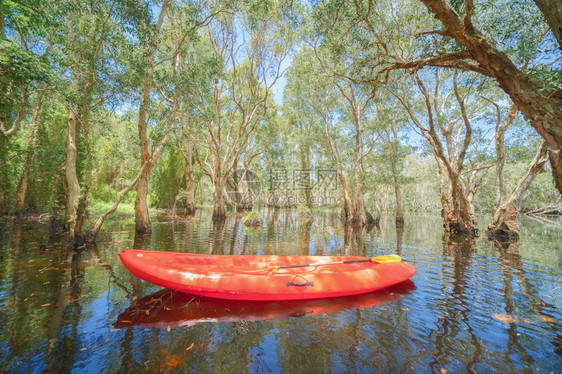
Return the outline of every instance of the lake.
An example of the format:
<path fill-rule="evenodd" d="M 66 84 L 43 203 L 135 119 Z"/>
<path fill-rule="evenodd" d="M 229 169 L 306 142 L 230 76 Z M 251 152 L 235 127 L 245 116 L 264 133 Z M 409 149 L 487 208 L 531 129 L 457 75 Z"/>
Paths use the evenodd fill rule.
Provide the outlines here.
<path fill-rule="evenodd" d="M 0 223 L 0 371 L 11 372 L 249 372 L 253 373 L 386 372 L 560 372 L 562 365 L 562 223 L 559 218 L 543 222 L 522 217 L 520 243 L 504 245 L 488 241 L 484 235 L 474 240 L 451 240 L 443 235 L 442 220 L 438 213 L 406 214 L 404 230 L 396 230 L 392 214 L 383 215 L 379 229 L 346 231 L 335 211 L 316 211 L 312 220 L 300 219 L 295 210 L 258 209 L 264 220 L 263 228 L 247 229 L 232 213 L 224 224 L 213 225 L 210 210 L 203 209 L 192 219 L 154 216 L 152 237 L 135 237 L 132 220 L 107 221 L 94 247 L 78 252 L 66 250 L 64 236 L 48 234 L 48 224 Z M 286 303 L 240 303 L 198 298 L 165 290 L 134 278 L 119 261 L 118 251 L 130 248 L 221 254 L 344 255 L 367 255 L 398 254 L 419 270 L 411 281 L 379 292 L 346 298 Z M 490 217 L 478 217 L 482 233 Z"/>

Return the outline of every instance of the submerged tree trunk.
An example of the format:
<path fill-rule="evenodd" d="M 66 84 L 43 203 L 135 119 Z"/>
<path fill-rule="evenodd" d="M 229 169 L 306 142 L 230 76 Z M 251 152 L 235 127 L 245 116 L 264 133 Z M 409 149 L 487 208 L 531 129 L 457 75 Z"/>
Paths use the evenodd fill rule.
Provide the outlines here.
<path fill-rule="evenodd" d="M 497 195 L 495 203 L 495 208 L 497 209 L 506 202 L 507 196 L 507 190 L 504 177 L 505 156 L 504 143 L 505 133 L 515 118 L 517 107 L 513 104 L 506 119 L 501 123 L 499 108 L 495 103 L 498 113 L 498 122 L 496 126 L 495 142 L 496 152 L 496 169 L 497 191 Z"/>
<path fill-rule="evenodd" d="M 344 217 L 344 221 L 347 222 L 351 219 L 352 215 L 353 206 L 351 198 L 350 198 L 346 180 L 342 170 L 338 169 L 337 172 L 340 182 L 342 188 L 343 208 Z"/>
<path fill-rule="evenodd" d="M 224 194 L 224 182 L 219 170 L 212 180 L 213 204 L 213 208 L 212 221 L 224 221 L 226 217 L 225 201 Z"/>
<path fill-rule="evenodd" d="M 518 226 L 516 219 L 518 214 L 520 202 L 523 194 L 526 192 L 537 175 L 544 171 L 544 166 L 547 161 L 547 143 L 543 141 L 528 169 L 527 173 L 522 177 L 509 198 L 504 201 L 497 209 L 491 222 L 488 226 L 487 231 L 488 236 L 495 239 L 506 241 L 517 241 L 519 237 Z"/>
<path fill-rule="evenodd" d="M 478 236 L 478 231 L 474 211 L 470 196 L 475 191 L 470 191 L 470 183 L 464 183 L 461 177 L 463 172 L 465 159 L 472 137 L 472 129 L 465 103 L 467 96 L 461 96 L 458 89 L 457 78 L 458 72 L 454 72 L 452 90 L 459 106 L 463 127 L 455 128 L 456 121 L 448 120 L 438 104 L 438 89 L 441 82 L 439 78 L 439 71 L 435 70 L 435 92 L 432 97 L 430 92 L 416 72 L 412 73 L 415 82 L 423 96 L 427 112 L 427 125 L 415 114 L 408 98 L 396 96 L 405 108 L 416 127 L 420 129 L 423 136 L 431 147 L 439 168 L 438 172 L 441 177 L 440 191 L 442 209 L 441 213 L 444 220 L 444 227 L 447 234 L 455 236 L 459 235 Z M 464 131 L 464 138 L 461 140 L 461 130 Z"/>
<path fill-rule="evenodd" d="M 301 204 L 307 207 L 309 210 L 312 209 L 312 189 L 310 177 L 311 166 L 310 153 L 310 145 L 307 140 L 306 144 L 301 147 L 300 157 L 301 169 L 302 172 L 306 173 L 305 179 L 300 183 L 300 187 L 302 191 L 302 196 L 305 200 Z"/>
<path fill-rule="evenodd" d="M 362 187 L 360 179 L 361 162 L 359 153 L 355 157 L 354 163 L 353 186 L 353 198 L 351 197 L 348 185 L 344 173 L 340 166 L 341 163 L 337 146 L 333 141 L 329 129 L 329 120 L 325 116 L 325 132 L 333 159 L 337 166 L 337 173 L 342 189 L 342 193 L 344 213 L 344 219 L 345 223 L 354 226 L 363 226 L 376 223 L 370 214 L 366 211 Z M 356 150 L 360 148 L 360 134 L 356 133 Z"/>
<path fill-rule="evenodd" d="M 39 113 L 42 105 L 42 99 L 44 91 L 41 86 L 38 92 L 38 95 L 36 100 L 33 118 L 30 127 L 27 142 L 27 146 L 28 152 L 25 160 L 24 167 L 17 194 L 17 202 L 14 209 L 14 214 L 19 215 L 22 213 L 26 198 L 28 185 L 29 176 L 37 150 L 36 132 L 37 130 Z"/>
<path fill-rule="evenodd" d="M 390 159 L 390 163 L 392 176 L 392 180 L 394 189 L 395 197 L 395 223 L 397 228 L 404 226 L 404 215 L 402 206 L 400 185 L 398 165 L 397 166 L 398 158 L 398 145 L 399 147 L 398 129 L 396 123 L 392 120 L 391 127 L 393 137 L 392 141 L 389 136 L 387 132 L 389 144 L 391 142 Z"/>
<path fill-rule="evenodd" d="M 449 175 L 449 199 L 450 203 L 444 207 L 443 214 L 445 221 L 445 227 L 446 231 L 454 235 L 463 235 L 478 236 L 478 231 L 473 206 L 468 197 L 468 192 L 462 183 L 459 176 L 453 173 Z"/>
<path fill-rule="evenodd" d="M 147 195 L 151 169 L 151 165 L 147 165 L 143 170 L 136 186 L 135 213 L 135 230 L 137 234 L 151 233 L 151 226 L 147 202 Z M 140 162 L 142 166 L 149 161 L 150 156 L 149 149 L 149 141 L 147 131 L 148 103 L 150 99 L 151 84 L 152 78 L 152 69 L 148 69 L 143 82 L 141 100 L 139 109 L 138 130 L 138 134 L 141 141 L 141 147 Z"/>
<path fill-rule="evenodd" d="M 191 142 L 188 138 L 186 141 L 186 146 L 183 153 L 186 160 L 186 191 L 185 189 L 186 197 L 186 215 L 190 216 L 195 214 L 195 183 L 194 179 L 193 158 L 192 146 Z"/>
<path fill-rule="evenodd" d="M 148 208 L 147 201 L 147 197 L 148 187 L 150 175 L 150 167 L 145 167 L 139 180 L 136 186 L 136 191 L 137 193 L 135 201 L 135 232 L 139 234 L 151 233 L 151 225 Z M 149 161 L 145 157 L 141 157 L 141 163 Z"/>
<path fill-rule="evenodd" d="M 70 108 L 67 124 L 66 154 L 66 158 L 64 166 L 65 174 L 66 204 L 64 226 L 65 230 L 69 232 L 70 241 L 74 242 L 76 238 L 82 236 L 82 232 L 75 232 L 77 221 L 77 215 L 80 191 L 80 187 L 77 175 L 76 168 L 77 149 L 76 144 L 76 116 L 73 108 Z"/>
<path fill-rule="evenodd" d="M 149 145 L 149 141 L 147 132 L 148 114 L 148 108 L 152 84 L 154 57 L 154 47 L 148 46 L 146 48 L 145 72 L 142 83 L 138 122 L 138 133 L 141 144 L 140 162 L 141 166 L 148 162 L 150 158 Z M 137 184 L 136 190 L 137 194 L 135 201 L 135 230 L 137 234 L 151 233 L 151 226 L 147 202 L 147 197 L 148 187 L 153 163 L 149 163 L 145 168 Z M 164 1 L 155 27 L 156 38 L 146 43 L 156 43 L 169 3 L 168 1 Z"/>
<path fill-rule="evenodd" d="M 395 215 L 395 221 L 396 227 L 403 227 L 404 225 L 404 216 L 401 199 L 401 193 L 400 186 L 395 180 L 394 187 L 396 204 Z"/>

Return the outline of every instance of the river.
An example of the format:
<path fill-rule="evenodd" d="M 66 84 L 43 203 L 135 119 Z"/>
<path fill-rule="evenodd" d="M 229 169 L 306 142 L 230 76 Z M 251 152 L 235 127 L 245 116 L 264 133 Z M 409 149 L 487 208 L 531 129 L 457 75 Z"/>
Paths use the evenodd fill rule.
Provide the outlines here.
<path fill-rule="evenodd" d="M 317 211 L 312 220 L 300 219 L 294 210 L 261 209 L 264 227 L 249 230 L 232 214 L 223 225 L 212 225 L 210 210 L 200 210 L 193 219 L 171 219 L 165 216 L 154 216 L 152 237 L 135 237 L 132 220 L 107 221 L 94 247 L 78 252 L 68 250 L 62 235 L 49 235 L 47 224 L 0 223 L 0 371 L 13 372 L 234 372 L 286 372 L 290 373 L 349 372 L 559 372 L 562 365 L 562 226 L 560 220 L 544 223 L 522 217 L 520 243 L 504 246 L 488 241 L 484 235 L 474 240 L 453 241 L 443 236 L 442 221 L 438 214 L 407 214 L 403 231 L 395 228 L 392 215 L 383 215 L 379 228 L 360 231 L 345 230 L 335 211 Z M 396 253 L 419 270 L 410 282 L 386 290 L 351 298 L 287 303 L 241 303 L 204 299 L 173 293 L 134 278 L 119 261 L 118 251 L 133 248 L 219 254 L 365 255 L 369 256 Z M 479 216 L 482 231 L 488 218 Z"/>

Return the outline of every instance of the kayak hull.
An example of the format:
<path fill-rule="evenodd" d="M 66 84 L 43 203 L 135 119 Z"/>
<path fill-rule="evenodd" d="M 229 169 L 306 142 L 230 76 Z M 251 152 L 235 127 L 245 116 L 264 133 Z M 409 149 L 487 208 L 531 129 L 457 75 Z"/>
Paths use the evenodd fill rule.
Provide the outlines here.
<path fill-rule="evenodd" d="M 124 250 L 119 253 L 121 260 L 127 269 L 138 278 L 166 288 L 196 295 L 214 298 L 236 300 L 303 300 L 338 297 L 361 294 L 383 289 L 410 279 L 416 272 L 416 268 L 403 262 L 383 263 L 368 262 L 313 266 L 281 269 L 273 269 L 274 266 L 305 264 L 320 262 L 332 262 L 367 259 L 366 257 L 329 256 L 287 256 L 265 255 L 212 255 L 140 250 Z"/>

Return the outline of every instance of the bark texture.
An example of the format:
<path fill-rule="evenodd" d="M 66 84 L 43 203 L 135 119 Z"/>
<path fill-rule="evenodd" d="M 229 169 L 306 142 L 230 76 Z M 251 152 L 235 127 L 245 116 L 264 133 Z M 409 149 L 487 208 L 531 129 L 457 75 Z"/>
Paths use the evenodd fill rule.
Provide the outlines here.
<path fill-rule="evenodd" d="M 36 155 L 37 150 L 36 133 L 38 124 L 39 114 L 42 104 L 43 90 L 40 89 L 35 103 L 35 107 L 32 121 L 30 125 L 27 143 L 28 152 L 25 159 L 23 172 L 20 181 L 17 196 L 17 201 L 14 210 L 14 215 L 20 215 L 23 211 L 27 193 L 30 172 L 32 168 L 34 159 Z"/>
<path fill-rule="evenodd" d="M 186 188 L 185 192 L 186 198 L 186 215 L 195 215 L 195 182 L 194 178 L 193 157 L 193 153 L 191 141 L 187 138 L 186 144 L 182 151 L 183 156 L 186 160 Z"/>
<path fill-rule="evenodd" d="M 547 143 L 543 141 L 526 174 L 522 177 L 509 198 L 502 202 L 497 209 L 491 222 L 487 228 L 487 233 L 488 237 L 506 241 L 517 241 L 519 238 L 519 232 L 517 220 L 516 221 L 519 210 L 519 205 L 523 195 L 526 192 L 537 175 L 544 171 L 544 166 L 547 161 Z"/>
<path fill-rule="evenodd" d="M 152 83 L 154 64 L 154 47 L 148 46 L 146 50 L 145 70 L 141 88 L 141 92 L 138 122 L 138 135 L 141 142 L 140 164 L 142 166 L 146 164 L 136 186 L 135 213 L 135 230 L 137 234 L 151 233 L 151 226 L 147 202 L 147 195 L 149 182 L 153 164 L 150 160 L 151 156 L 149 148 L 149 140 L 147 131 L 148 113 Z M 156 45 L 158 38 L 158 34 L 162 26 L 169 3 L 168 1 L 164 1 L 155 27 L 155 40 L 147 41 L 151 45 Z"/>
<path fill-rule="evenodd" d="M 439 105 L 439 86 L 442 82 L 438 70 L 435 70 L 435 87 L 432 95 L 416 71 L 412 74 L 415 82 L 423 96 L 425 103 L 426 111 L 424 120 L 416 114 L 408 98 L 397 96 L 412 120 L 429 144 L 439 167 L 441 203 L 445 232 L 451 235 L 461 235 L 478 236 L 478 231 L 471 196 L 473 192 L 473 184 L 463 179 L 464 166 L 466 154 L 472 139 L 472 127 L 466 105 L 467 98 L 459 93 L 457 81 L 457 71 L 454 72 L 452 90 L 446 96 L 453 93 L 461 115 L 462 127 L 457 125 L 458 120 L 449 118 L 443 107 Z M 450 105 L 454 104 L 444 100 L 444 104 Z M 460 135 L 464 132 L 464 136 Z"/>
<path fill-rule="evenodd" d="M 536 5 L 539 7 L 551 29 L 559 44 L 560 48 L 562 48 L 562 3 L 558 0 L 535 0 Z"/>
<path fill-rule="evenodd" d="M 77 221 L 79 197 L 80 195 L 80 187 L 77 175 L 76 168 L 77 147 L 76 146 L 76 116 L 74 110 L 71 108 L 69 112 L 69 116 L 67 122 L 66 149 L 66 157 L 64 167 L 65 175 L 66 205 L 64 225 L 65 230 L 68 231 L 70 241 L 74 241 L 76 237 L 81 235 L 81 232 L 75 232 Z"/>

